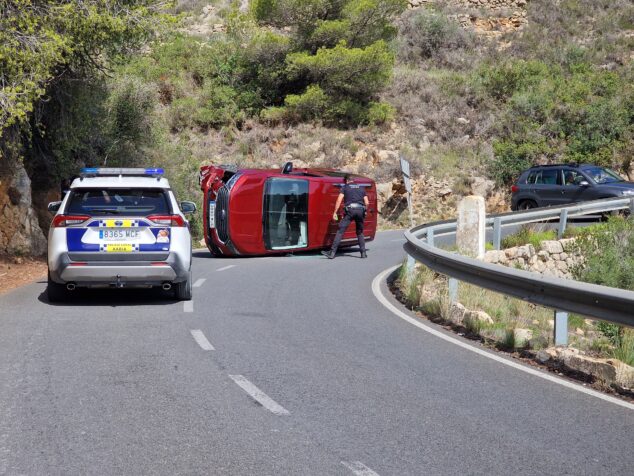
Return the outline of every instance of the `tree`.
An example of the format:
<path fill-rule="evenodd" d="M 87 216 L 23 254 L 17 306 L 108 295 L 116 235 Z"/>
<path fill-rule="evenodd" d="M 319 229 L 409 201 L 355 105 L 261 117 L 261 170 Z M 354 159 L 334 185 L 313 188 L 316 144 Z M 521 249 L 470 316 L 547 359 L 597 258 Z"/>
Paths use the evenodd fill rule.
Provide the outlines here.
<path fill-rule="evenodd" d="M 285 81 L 280 81 L 286 88 L 283 108 L 278 107 L 280 103 L 273 101 L 274 108 L 263 114 L 268 120 L 272 117 L 290 120 L 322 120 L 330 123 L 353 125 L 362 122 L 380 122 L 382 118 L 391 118 L 393 113 L 377 101 L 378 95 L 391 78 L 394 58 L 387 43 L 396 35 L 393 19 L 406 8 L 407 2 L 403 0 L 255 0 L 252 4 L 252 11 L 256 20 L 262 25 L 270 25 L 290 31 L 290 43 L 285 58 Z M 279 64 L 269 66 L 275 73 L 274 78 L 281 79 Z M 260 69 L 259 76 L 266 77 L 266 67 Z"/>
<path fill-rule="evenodd" d="M 161 9 L 166 2 L 155 0 L 0 0 L 0 132 L 7 127 L 16 124 L 24 124 L 38 99 L 42 97 L 51 83 L 71 71 L 77 75 L 88 74 L 93 71 L 105 68 L 107 60 L 117 57 L 138 47 L 154 34 Z"/>

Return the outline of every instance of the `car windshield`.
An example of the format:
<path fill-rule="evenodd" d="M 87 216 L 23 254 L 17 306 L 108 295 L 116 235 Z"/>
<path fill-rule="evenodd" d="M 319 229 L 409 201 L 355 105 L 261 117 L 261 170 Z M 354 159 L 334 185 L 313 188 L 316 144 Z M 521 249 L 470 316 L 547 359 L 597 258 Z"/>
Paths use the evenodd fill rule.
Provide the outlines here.
<path fill-rule="evenodd" d="M 617 173 L 609 169 L 602 167 L 590 167 L 582 169 L 586 174 L 590 176 L 593 181 L 598 184 L 612 183 L 617 182 L 622 182 L 623 180 Z"/>
<path fill-rule="evenodd" d="M 86 214 L 94 216 L 107 215 L 145 216 L 151 214 L 170 214 L 166 193 L 162 190 L 133 188 L 123 189 L 99 188 L 90 189 L 75 189 L 71 191 L 66 212 L 68 214 Z"/>

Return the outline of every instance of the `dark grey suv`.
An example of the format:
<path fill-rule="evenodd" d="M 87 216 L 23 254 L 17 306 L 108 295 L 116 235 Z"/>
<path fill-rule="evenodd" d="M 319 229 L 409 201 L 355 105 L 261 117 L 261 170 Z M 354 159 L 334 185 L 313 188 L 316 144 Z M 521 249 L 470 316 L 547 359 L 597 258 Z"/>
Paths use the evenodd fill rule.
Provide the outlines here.
<path fill-rule="evenodd" d="M 561 165 L 553 165 L 535 166 L 523 172 L 517 182 L 512 187 L 512 210 L 517 210 L 549 206 L 560 206 L 565 204 L 606 198 L 634 196 L 634 183 L 623 180 L 617 173 L 609 169 L 594 165 Z"/>

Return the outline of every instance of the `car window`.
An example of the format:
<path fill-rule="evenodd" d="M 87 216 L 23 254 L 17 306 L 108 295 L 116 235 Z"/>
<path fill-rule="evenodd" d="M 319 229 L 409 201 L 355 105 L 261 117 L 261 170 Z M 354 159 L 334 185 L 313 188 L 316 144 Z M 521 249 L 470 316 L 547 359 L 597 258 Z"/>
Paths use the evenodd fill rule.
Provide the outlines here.
<path fill-rule="evenodd" d="M 535 184 L 537 179 L 537 177 L 540 173 L 542 171 L 533 171 L 532 173 L 531 171 L 526 181 L 526 183 L 531 184 Z"/>
<path fill-rule="evenodd" d="M 145 216 L 151 214 L 171 214 L 166 192 L 162 190 L 133 188 L 125 189 L 97 188 L 90 189 L 77 189 L 71 190 L 66 213 L 71 214 L 86 214 L 94 216 L 107 215 Z"/>
<path fill-rule="evenodd" d="M 589 167 L 582 170 L 589 175 L 594 182 L 598 184 L 612 183 L 617 182 L 622 182 L 623 180 L 617 173 L 609 169 L 602 167 Z"/>
<path fill-rule="evenodd" d="M 579 185 L 581 181 L 585 180 L 584 176 L 579 172 L 574 170 L 564 170 L 564 184 L 567 185 Z"/>
<path fill-rule="evenodd" d="M 538 171 L 535 180 L 535 184 L 550 185 L 554 185 L 561 184 L 560 175 L 560 169 L 543 169 Z"/>

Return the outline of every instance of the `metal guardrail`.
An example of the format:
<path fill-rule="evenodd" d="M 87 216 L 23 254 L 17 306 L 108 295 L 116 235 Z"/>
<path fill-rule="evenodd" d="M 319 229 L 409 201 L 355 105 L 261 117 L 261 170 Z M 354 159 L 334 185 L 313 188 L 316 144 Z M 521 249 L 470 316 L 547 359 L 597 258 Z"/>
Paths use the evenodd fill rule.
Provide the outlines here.
<path fill-rule="evenodd" d="M 457 221 L 442 221 L 415 227 L 405 233 L 407 241 L 404 248 L 409 255 L 439 273 L 485 288 L 558 310 L 568 311 L 629 326 L 634 326 L 634 292 L 560 278 L 543 276 L 537 273 L 491 264 L 444 250 L 434 246 L 435 237 L 456 233 Z M 516 212 L 489 216 L 486 220 L 486 228 L 493 231 L 493 241 L 496 249 L 500 249 L 502 227 L 506 226 L 559 220 L 559 237 L 563 235 L 568 219 L 626 209 L 634 214 L 634 198 L 619 198 L 587 202 L 564 207 L 535 209 L 523 212 Z"/>

